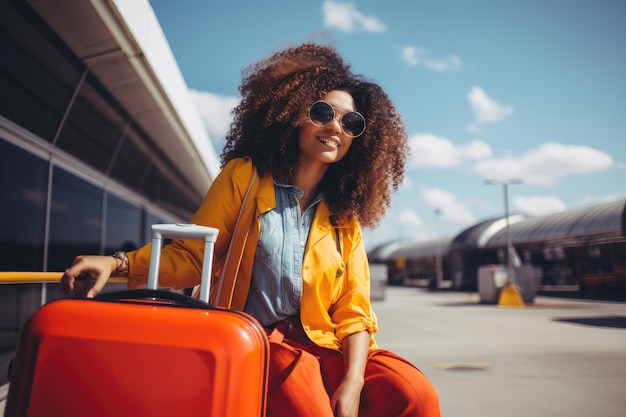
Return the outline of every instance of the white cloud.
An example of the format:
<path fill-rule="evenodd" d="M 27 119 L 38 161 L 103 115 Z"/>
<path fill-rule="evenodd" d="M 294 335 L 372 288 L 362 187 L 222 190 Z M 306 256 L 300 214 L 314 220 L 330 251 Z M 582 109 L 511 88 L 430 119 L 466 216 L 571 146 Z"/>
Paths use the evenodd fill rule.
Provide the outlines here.
<path fill-rule="evenodd" d="M 394 205 L 386 214 L 380 224 L 376 227 L 375 231 L 376 239 L 368 235 L 368 240 L 391 241 L 399 238 L 404 239 L 412 239 L 422 234 L 423 221 L 416 210 L 409 208 L 399 208 Z"/>
<path fill-rule="evenodd" d="M 411 209 L 404 209 L 396 217 L 399 224 L 408 226 L 413 227 L 420 227 L 423 223 L 422 219 L 416 211 Z"/>
<path fill-rule="evenodd" d="M 232 120 L 231 112 L 234 107 L 239 104 L 240 98 L 231 96 L 221 96 L 213 93 L 194 90 L 190 90 L 191 97 L 197 108 L 203 122 L 213 142 L 217 149 L 222 149 L 220 145 L 230 127 Z"/>
<path fill-rule="evenodd" d="M 626 193 L 622 194 L 614 193 L 616 194 L 607 194 L 599 197 L 598 201 L 603 202 L 609 202 L 621 200 L 625 200 L 626 198 Z"/>
<path fill-rule="evenodd" d="M 365 228 L 364 233 L 365 245 L 371 248 L 381 243 L 387 243 L 394 240 L 400 239 L 417 241 L 432 239 L 437 236 L 433 231 L 424 229 L 424 222 L 416 210 L 408 208 L 402 209 L 393 209 L 387 213 L 382 221 L 375 230 Z"/>
<path fill-rule="evenodd" d="M 403 181 L 400 185 L 399 188 L 399 190 L 410 190 L 413 186 L 413 180 L 410 176 L 405 174 Z"/>
<path fill-rule="evenodd" d="M 471 134 L 476 135 L 480 135 L 484 134 L 485 130 L 481 125 L 474 123 L 470 123 L 470 124 L 466 126 L 466 131 Z"/>
<path fill-rule="evenodd" d="M 486 142 L 478 141 L 473 141 L 468 144 L 460 147 L 458 149 L 465 159 L 477 160 L 489 157 L 492 153 L 490 146 Z"/>
<path fill-rule="evenodd" d="M 488 97 L 482 88 L 478 87 L 472 87 L 471 91 L 469 92 L 467 96 L 479 122 L 487 123 L 488 122 L 499 122 L 513 113 L 513 108 L 500 105 L 498 102 Z"/>
<path fill-rule="evenodd" d="M 323 2 L 322 9 L 324 16 L 324 23 L 327 27 L 339 29 L 344 32 L 351 32 L 359 30 L 370 32 L 382 32 L 386 30 L 385 26 L 380 20 L 375 17 L 365 15 L 358 11 L 354 3 L 341 3 L 330 0 Z"/>
<path fill-rule="evenodd" d="M 468 225 L 473 223 L 476 221 L 476 217 L 467 203 L 458 200 L 454 194 L 437 188 L 424 188 L 422 191 L 422 196 L 429 206 L 434 210 L 439 209 L 442 218 L 461 225 Z"/>
<path fill-rule="evenodd" d="M 560 178 L 570 175 L 591 173 L 608 169 L 614 164 L 613 158 L 608 153 L 583 145 L 577 146 L 551 142 L 543 144 L 537 148 L 528 151 L 520 157 L 507 156 L 496 160 L 496 158 L 478 162 L 473 169 L 487 179 L 501 180 L 520 179 L 529 184 L 538 185 L 554 185 Z"/>
<path fill-rule="evenodd" d="M 427 133 L 425 134 L 417 134 L 409 138 L 409 145 L 411 149 L 410 161 L 412 165 L 417 166 L 452 167 L 460 166 L 464 160 L 476 160 L 488 157 L 492 154 L 491 149 L 487 143 L 480 141 L 474 141 L 464 145 L 456 145 L 446 138 Z"/>
<path fill-rule="evenodd" d="M 413 165 L 420 166 L 454 167 L 460 165 L 461 161 L 460 157 L 453 143 L 445 137 L 441 137 L 431 134 L 418 134 L 409 138 L 409 145 L 411 149 L 411 153 L 410 157 Z"/>
<path fill-rule="evenodd" d="M 430 69 L 434 70 L 438 72 L 443 72 L 457 70 L 461 69 L 461 59 L 457 56 L 448 56 L 442 59 L 426 59 L 424 62 L 424 66 Z"/>
<path fill-rule="evenodd" d="M 419 65 L 420 61 L 419 57 L 418 56 L 420 50 L 412 46 L 404 46 L 401 52 L 402 59 L 410 66 L 415 66 Z"/>
<path fill-rule="evenodd" d="M 410 66 L 420 66 L 439 72 L 443 72 L 459 70 L 462 68 L 461 59 L 457 56 L 448 56 L 442 59 L 436 59 L 428 57 L 428 51 L 423 48 L 416 47 L 409 45 L 402 47 L 401 55 L 402 59 Z"/>
<path fill-rule="evenodd" d="M 581 196 L 576 199 L 571 205 L 573 207 L 582 207 L 600 204 L 602 203 L 618 201 L 622 201 L 626 200 L 626 190 L 621 194 L 616 193 L 614 194 L 605 194 L 600 196 L 593 194 L 588 193 Z"/>
<path fill-rule="evenodd" d="M 533 196 L 527 197 L 519 196 L 515 196 L 512 201 L 512 206 L 513 210 L 526 214 L 533 215 L 542 215 L 559 212 L 566 210 L 568 206 L 556 196 Z"/>

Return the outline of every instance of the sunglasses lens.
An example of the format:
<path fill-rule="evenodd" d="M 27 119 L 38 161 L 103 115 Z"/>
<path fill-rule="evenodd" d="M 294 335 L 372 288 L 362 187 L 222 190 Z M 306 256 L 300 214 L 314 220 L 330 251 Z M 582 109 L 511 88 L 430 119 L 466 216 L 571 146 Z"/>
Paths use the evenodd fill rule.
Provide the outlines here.
<path fill-rule="evenodd" d="M 345 133 L 354 137 L 360 136 L 365 130 L 365 122 L 364 118 L 360 113 L 354 112 L 349 112 L 344 114 L 341 120 L 342 126 Z"/>
<path fill-rule="evenodd" d="M 335 111 L 331 104 L 321 101 L 320 101 L 313 104 L 309 110 L 309 118 L 314 125 L 321 127 L 325 126 L 332 122 L 335 117 Z M 343 133 L 353 137 L 357 137 L 364 133 L 365 129 L 365 119 L 359 112 L 346 112 L 341 118 L 341 124 Z"/>
<path fill-rule="evenodd" d="M 313 124 L 320 126 L 324 126 L 331 122 L 334 118 L 335 114 L 334 110 L 330 104 L 323 102 L 317 102 L 312 105 L 309 111 L 309 116 Z"/>

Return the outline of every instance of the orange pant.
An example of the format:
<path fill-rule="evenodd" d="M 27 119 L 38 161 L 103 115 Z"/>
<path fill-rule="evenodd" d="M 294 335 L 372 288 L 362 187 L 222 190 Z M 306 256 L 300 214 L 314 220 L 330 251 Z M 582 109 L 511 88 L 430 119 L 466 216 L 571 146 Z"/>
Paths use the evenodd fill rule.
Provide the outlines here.
<path fill-rule="evenodd" d="M 300 326 L 290 324 L 286 331 L 283 327 L 277 337 L 276 329 L 270 337 L 270 363 L 267 417 L 334 417 L 329 401 L 334 391 L 342 381 L 344 370 L 343 356 L 340 352 L 319 347 L 308 339 Z M 403 358 L 384 350 L 372 350 L 369 354 L 365 375 L 365 383 L 361 395 L 359 417 L 441 417 L 437 391 L 424 374 Z"/>

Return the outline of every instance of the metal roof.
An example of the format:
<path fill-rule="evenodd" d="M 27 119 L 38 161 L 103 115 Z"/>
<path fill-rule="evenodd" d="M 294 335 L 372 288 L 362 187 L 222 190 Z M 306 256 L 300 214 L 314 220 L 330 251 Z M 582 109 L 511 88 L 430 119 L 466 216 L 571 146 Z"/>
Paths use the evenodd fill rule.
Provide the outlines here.
<path fill-rule="evenodd" d="M 579 209 L 547 215 L 531 217 L 519 214 L 511 215 L 509 221 L 512 240 L 514 244 L 537 243 L 562 239 L 582 238 L 601 235 L 626 237 L 626 209 L 624 200 L 620 200 Z M 445 253 L 449 250 L 458 250 L 487 247 L 488 248 L 501 247 L 506 245 L 506 218 L 492 218 L 476 224 L 464 230 L 452 238 L 445 238 L 420 242 L 412 241 L 397 241 L 381 245 L 370 252 L 369 257 L 374 262 L 388 261 L 402 257 L 406 259 L 417 258 L 428 256 L 436 256 L 439 251 Z"/>
<path fill-rule="evenodd" d="M 481 222 L 466 229 L 456 235 L 451 243 L 451 249 L 459 249 L 481 247 L 494 235 L 505 228 L 506 224 L 506 218 L 493 218 Z M 520 221 L 526 217 L 522 215 L 517 214 L 509 216 L 509 224 L 513 224 Z"/>
<path fill-rule="evenodd" d="M 378 246 L 369 253 L 368 257 L 371 262 L 382 262 L 401 258 L 408 259 L 432 256 L 433 257 L 441 253 L 445 253 L 449 247 L 453 237 L 446 237 L 427 241 L 396 241 Z"/>
<path fill-rule="evenodd" d="M 199 115 L 190 98 L 188 90 L 152 8 L 147 0 L 117 0 L 105 1 L 61 0 L 57 1 L 41 0 L 26 0 L 99 80 L 111 94 L 129 113 L 135 123 L 145 131 L 171 160 L 176 162 L 176 168 L 182 172 L 200 196 L 204 195 L 219 171 L 219 162 Z"/>
<path fill-rule="evenodd" d="M 510 226 L 511 237 L 514 244 L 520 244 L 581 237 L 601 235 L 624 235 L 623 224 L 625 200 L 620 200 L 583 208 L 547 215 L 527 218 Z M 486 242 L 485 247 L 500 247 L 506 245 L 506 230 L 502 229 Z"/>

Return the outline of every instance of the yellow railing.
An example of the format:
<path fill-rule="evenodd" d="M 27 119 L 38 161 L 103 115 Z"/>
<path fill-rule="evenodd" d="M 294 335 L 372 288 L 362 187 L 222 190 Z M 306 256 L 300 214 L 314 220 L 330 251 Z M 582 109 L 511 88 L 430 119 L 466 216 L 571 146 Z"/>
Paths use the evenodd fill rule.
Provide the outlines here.
<path fill-rule="evenodd" d="M 18 284 L 37 283 L 41 284 L 46 283 L 59 283 L 64 272 L 10 272 L 0 271 L 0 284 Z M 129 278 L 120 277 L 111 277 L 108 281 L 108 283 L 127 283 Z"/>

